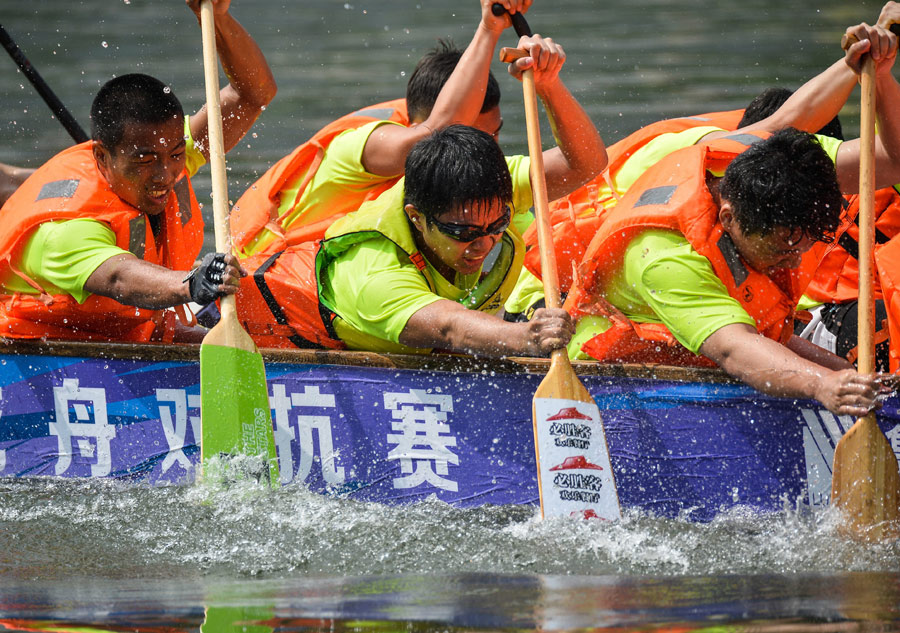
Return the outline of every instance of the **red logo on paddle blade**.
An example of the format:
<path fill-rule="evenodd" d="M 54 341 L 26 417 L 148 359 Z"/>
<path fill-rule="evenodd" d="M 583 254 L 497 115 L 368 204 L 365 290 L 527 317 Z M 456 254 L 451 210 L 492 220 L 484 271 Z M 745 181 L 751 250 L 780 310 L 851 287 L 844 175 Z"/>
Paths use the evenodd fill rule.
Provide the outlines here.
<path fill-rule="evenodd" d="M 556 415 L 547 418 L 548 421 L 576 419 L 585 420 L 591 420 L 592 418 L 579 412 L 576 408 L 572 407 L 562 408 Z"/>
<path fill-rule="evenodd" d="M 588 462 L 584 456 L 572 456 L 565 459 L 562 464 L 550 468 L 549 471 L 556 471 L 576 469 L 604 470 L 601 466 Z"/>

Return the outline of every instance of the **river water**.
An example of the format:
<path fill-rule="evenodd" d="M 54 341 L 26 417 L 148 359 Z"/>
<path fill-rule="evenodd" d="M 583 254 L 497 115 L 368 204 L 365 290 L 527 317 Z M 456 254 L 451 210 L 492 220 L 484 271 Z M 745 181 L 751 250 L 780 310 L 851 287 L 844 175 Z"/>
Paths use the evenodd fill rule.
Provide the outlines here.
<path fill-rule="evenodd" d="M 104 481 L 0 480 L 0 626 L 13 630 L 93 629 L 155 631 L 288 631 L 574 629 L 611 630 L 823 631 L 900 630 L 900 543 L 850 544 L 836 533 L 834 516 L 798 514 L 787 499 L 784 512 L 763 516 L 738 511 L 707 524 L 632 514 L 617 524 L 569 519 L 537 521 L 533 507 L 504 507 L 458 510 L 434 501 L 392 508 L 320 497 L 293 485 L 275 492 L 255 485 L 149 488 Z M 881 5 L 875 2 L 742 0 L 537 1 L 528 16 L 532 29 L 561 41 L 569 55 L 564 77 L 609 143 L 657 118 L 740 107 L 769 84 L 794 88 L 840 56 L 839 37 L 847 24 L 875 20 Z M 357 107 L 401 95 L 414 62 L 442 36 L 466 45 L 478 18 L 477 2 L 288 0 L 233 0 L 233 12 L 262 45 L 279 83 L 279 94 L 246 139 L 229 156 L 229 187 L 233 199 L 270 165 L 331 119 Z M 199 32 L 193 15 L 177 0 L 0 0 L 0 20 L 83 127 L 95 89 L 113 74 L 143 71 L 169 82 L 190 112 L 202 105 L 203 85 Z M 67 136 L 10 60 L 0 61 L 0 162 L 35 166 L 70 143 Z M 509 154 L 526 151 L 521 90 L 498 63 L 494 67 L 504 93 L 501 144 Z M 842 114 L 846 135 L 856 134 L 858 106 L 851 102 Z M 201 199 L 209 199 L 208 170 L 194 179 Z"/>

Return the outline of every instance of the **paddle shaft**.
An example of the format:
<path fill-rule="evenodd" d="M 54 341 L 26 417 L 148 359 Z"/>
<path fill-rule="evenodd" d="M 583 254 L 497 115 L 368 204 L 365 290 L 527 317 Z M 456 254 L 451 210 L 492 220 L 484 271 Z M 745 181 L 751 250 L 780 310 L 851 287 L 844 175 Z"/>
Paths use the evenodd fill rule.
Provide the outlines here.
<path fill-rule="evenodd" d="M 535 87 L 533 70 L 529 69 L 524 71 L 522 77 L 528 146 L 530 161 L 530 172 L 535 210 L 542 275 L 546 307 L 553 309 L 561 307 L 555 251 L 552 244 L 552 230 L 549 213 L 549 206 L 544 167 L 537 94 Z M 528 55 L 523 49 L 503 48 L 500 53 L 500 60 L 507 63 Z M 551 356 L 553 363 L 561 363 L 570 364 L 565 347 L 553 351 Z"/>
<path fill-rule="evenodd" d="M 866 55 L 862 63 L 861 84 L 860 161 L 859 208 L 858 223 L 860 228 L 859 243 L 859 261 L 858 342 L 859 347 L 858 370 L 860 374 L 869 374 L 875 371 L 874 351 L 875 314 L 873 256 L 875 239 L 874 218 L 874 193 L 875 185 L 874 172 L 875 150 L 875 64 L 870 55 Z"/>
<path fill-rule="evenodd" d="M 0 24 L 0 42 L 13 60 L 76 143 L 80 143 L 90 140 L 88 136 L 71 114 L 41 76 L 5 29 Z"/>
<path fill-rule="evenodd" d="M 231 252 L 231 243 L 229 231 L 229 214 L 224 142 L 219 91 L 218 61 L 215 38 L 214 12 L 211 0 L 202 0 L 200 13 L 208 123 L 208 130 L 212 191 L 212 200 L 216 251 L 227 253 Z M 222 319 L 236 318 L 235 300 L 233 295 L 225 295 L 220 300 L 220 308 Z"/>

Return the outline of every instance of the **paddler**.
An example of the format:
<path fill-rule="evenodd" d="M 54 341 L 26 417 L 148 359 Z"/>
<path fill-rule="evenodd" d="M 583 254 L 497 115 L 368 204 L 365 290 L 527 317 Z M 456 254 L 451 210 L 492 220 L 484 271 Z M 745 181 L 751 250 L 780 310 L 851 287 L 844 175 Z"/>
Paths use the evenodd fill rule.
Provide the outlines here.
<path fill-rule="evenodd" d="M 197 340 L 200 328 L 176 327 L 174 314 L 163 309 L 193 302 L 205 305 L 225 293 L 235 293 L 242 273 L 236 258 L 220 253 L 206 255 L 198 267 L 193 268 L 203 242 L 203 221 L 189 178 L 209 159 L 206 109 L 187 117 L 171 89 L 159 80 L 142 74 L 125 74 L 107 82 L 96 95 L 91 108 L 91 140 L 58 153 L 23 183 L 0 211 L 0 336 L 16 338 L 46 338 L 143 342 L 148 341 Z M 230 83 L 221 90 L 225 150 L 235 146 L 276 93 L 276 84 L 258 45 L 229 12 L 230 0 L 213 0 L 219 57 Z M 199 0 L 187 0 L 187 5 L 199 19 Z M 184 324 L 192 322 L 181 308 Z"/>
<path fill-rule="evenodd" d="M 500 0 L 506 11 L 500 18 L 490 10 L 497 0 L 480 0 L 481 18 L 471 41 L 463 52 L 444 42 L 420 60 L 408 80 L 405 99 L 397 99 L 361 108 L 331 123 L 272 167 L 242 195 L 234 207 L 231 218 L 231 229 L 234 245 L 242 256 L 272 254 L 283 250 L 287 245 L 320 238 L 332 222 L 388 189 L 402 176 L 407 153 L 414 144 L 432 132 L 451 124 L 471 125 L 497 137 L 502 126 L 499 85 L 489 70 L 500 36 L 511 24 L 509 14 L 526 13 L 533 0 Z"/>
<path fill-rule="evenodd" d="M 874 376 L 859 376 L 848 361 L 792 335 L 793 311 L 809 277 L 797 270 L 805 253 L 817 242 L 827 241 L 837 228 L 844 201 L 841 192 L 854 193 L 858 185 L 859 141 L 825 143 L 818 137 L 789 128 L 774 134 L 747 132 L 674 152 L 644 172 L 606 218 L 589 245 L 565 306 L 578 319 L 577 332 L 569 346 L 570 355 L 610 360 L 659 361 L 714 365 L 763 392 L 779 396 L 816 399 L 833 413 L 862 416 L 874 405 L 879 389 Z M 860 40 L 847 50 L 847 64 L 858 74 L 862 55 L 871 54 L 876 63 L 877 116 L 880 133 L 876 145 L 876 185 L 881 187 L 900 181 L 900 86 L 890 73 L 896 57 L 897 38 L 884 28 L 861 24 L 846 31 Z"/>
<path fill-rule="evenodd" d="M 504 157 L 492 134 L 470 127 L 456 125 L 430 133 L 411 149 L 405 163 L 405 177 L 389 190 L 331 225 L 322 241 L 294 245 L 261 261 L 251 278 L 243 279 L 237 307 L 249 333 L 262 345 L 308 347 L 312 345 L 386 352 L 427 352 L 435 349 L 495 356 L 516 355 L 542 356 L 565 344 L 572 332 L 572 322 L 563 310 L 541 310 L 530 323 L 508 323 L 495 316 L 514 285 L 522 266 L 523 248 L 516 217 L 526 215 L 533 204 L 527 156 Z M 537 36 L 522 38 L 518 45 L 530 54 L 510 65 L 516 78 L 527 68 L 533 68 L 536 89 L 552 122 L 558 146 L 545 151 L 543 156 L 549 197 L 566 195 L 606 166 L 606 150 L 594 125 L 559 77 L 566 55 L 557 42 Z M 496 261 L 486 270 L 486 257 L 497 246 Z"/>

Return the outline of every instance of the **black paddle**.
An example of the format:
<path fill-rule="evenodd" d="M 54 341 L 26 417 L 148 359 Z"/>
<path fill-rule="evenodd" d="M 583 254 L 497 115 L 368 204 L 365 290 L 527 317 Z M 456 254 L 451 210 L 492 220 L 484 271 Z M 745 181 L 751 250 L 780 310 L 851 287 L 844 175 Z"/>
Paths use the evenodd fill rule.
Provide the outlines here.
<path fill-rule="evenodd" d="M 532 36 L 533 34 L 523 14 L 519 13 L 509 14 L 513 27 L 519 37 L 526 36 Z M 500 3 L 494 3 L 492 6 L 492 13 L 498 17 L 507 11 Z"/>
<path fill-rule="evenodd" d="M 20 69 L 25 75 L 66 130 L 77 144 L 89 140 L 88 136 L 30 62 L 5 29 L 0 24 L 0 42 Z"/>

